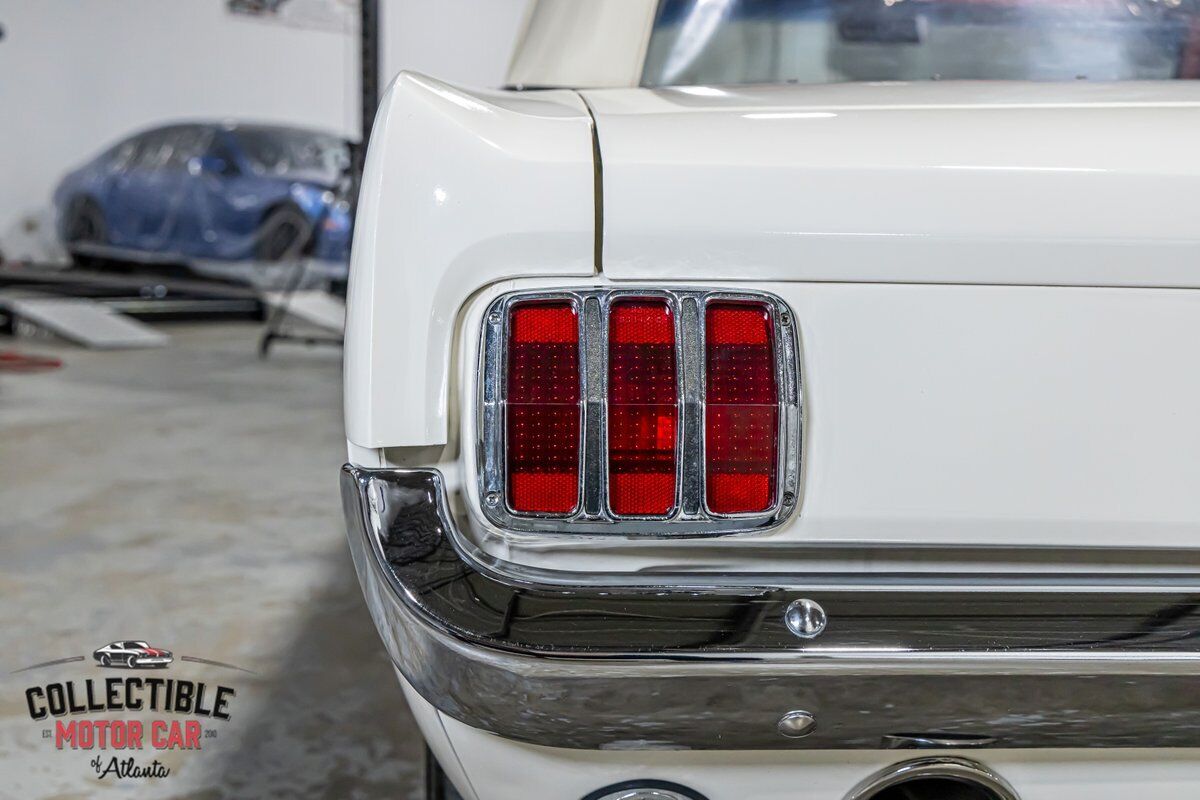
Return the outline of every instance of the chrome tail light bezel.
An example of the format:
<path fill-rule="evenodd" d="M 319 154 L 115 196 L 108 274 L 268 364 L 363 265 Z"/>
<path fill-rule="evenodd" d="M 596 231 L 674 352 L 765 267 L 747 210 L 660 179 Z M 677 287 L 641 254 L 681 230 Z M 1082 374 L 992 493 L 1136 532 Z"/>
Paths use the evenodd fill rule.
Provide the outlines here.
<path fill-rule="evenodd" d="M 680 288 L 588 288 L 509 292 L 494 299 L 485 311 L 479 356 L 476 461 L 480 504 L 486 519 L 504 531 L 662 537 L 723 535 L 775 527 L 799 507 L 802 459 L 803 411 L 799 345 L 794 314 L 781 297 L 765 292 Z M 570 302 L 577 311 L 580 326 L 579 353 L 581 433 L 579 503 L 574 514 L 560 515 L 518 512 L 509 506 L 507 494 L 505 416 L 508 326 L 514 304 L 551 301 Z M 705 385 L 706 381 L 705 310 L 712 302 L 740 302 L 764 304 L 772 319 L 779 424 L 774 504 L 763 512 L 720 514 L 709 511 L 705 496 Z M 666 300 L 674 314 L 678 416 L 676 435 L 676 502 L 671 512 L 663 516 L 618 516 L 611 511 L 608 500 L 607 398 L 609 313 L 615 301 L 639 299 Z"/>

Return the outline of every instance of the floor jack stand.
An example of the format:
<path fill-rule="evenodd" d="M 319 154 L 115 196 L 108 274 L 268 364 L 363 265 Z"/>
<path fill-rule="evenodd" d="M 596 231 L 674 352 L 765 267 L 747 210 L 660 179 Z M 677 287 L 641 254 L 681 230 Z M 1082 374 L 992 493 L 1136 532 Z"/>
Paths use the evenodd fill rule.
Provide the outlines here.
<path fill-rule="evenodd" d="M 274 305 L 268 319 L 266 328 L 259 342 L 259 356 L 263 359 L 268 357 L 272 343 L 278 340 L 298 342 L 308 346 L 328 345 L 341 347 L 343 342 L 340 337 L 316 335 L 301 335 L 284 330 L 284 322 L 289 313 L 292 300 L 296 292 L 302 283 L 309 263 L 304 259 L 297 259 L 291 277 L 283 292 L 280 302 Z"/>

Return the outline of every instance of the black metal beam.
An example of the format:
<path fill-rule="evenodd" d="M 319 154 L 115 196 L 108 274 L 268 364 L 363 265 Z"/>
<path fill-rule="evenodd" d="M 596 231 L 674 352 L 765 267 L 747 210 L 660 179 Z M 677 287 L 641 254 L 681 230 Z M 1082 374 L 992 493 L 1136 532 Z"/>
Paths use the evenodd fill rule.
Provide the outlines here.
<path fill-rule="evenodd" d="M 361 152 L 365 152 L 378 107 L 380 91 L 380 7 L 379 0 L 360 0 L 360 58 L 361 136 Z"/>
<path fill-rule="evenodd" d="M 352 150 L 350 202 L 352 220 L 356 221 L 359 192 L 361 187 L 367 149 L 379 102 L 380 86 L 380 11 L 379 0 L 360 0 L 359 49 L 360 70 L 359 74 L 360 130 L 359 141 Z"/>

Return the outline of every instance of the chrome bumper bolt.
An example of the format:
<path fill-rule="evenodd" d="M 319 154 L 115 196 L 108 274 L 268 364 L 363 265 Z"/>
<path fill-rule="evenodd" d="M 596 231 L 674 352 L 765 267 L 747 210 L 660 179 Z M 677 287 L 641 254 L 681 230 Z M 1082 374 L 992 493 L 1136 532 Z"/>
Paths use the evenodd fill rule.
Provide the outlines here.
<path fill-rule="evenodd" d="M 816 719 L 811 713 L 801 710 L 796 710 L 787 713 L 782 716 L 777 724 L 777 729 L 780 734 L 789 738 L 802 738 L 816 731 Z"/>
<path fill-rule="evenodd" d="M 818 603 L 806 598 L 794 600 L 787 608 L 784 617 L 785 624 L 794 635 L 800 638 L 808 639 L 817 637 L 825 630 L 827 623 L 826 613 Z"/>

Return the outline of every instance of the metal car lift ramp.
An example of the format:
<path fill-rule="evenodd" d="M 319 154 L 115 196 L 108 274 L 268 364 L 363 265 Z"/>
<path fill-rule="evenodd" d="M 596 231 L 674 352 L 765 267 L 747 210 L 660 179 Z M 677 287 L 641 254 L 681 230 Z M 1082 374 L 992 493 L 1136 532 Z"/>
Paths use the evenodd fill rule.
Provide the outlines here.
<path fill-rule="evenodd" d="M 100 302 L 117 312 L 145 321 L 158 320 L 168 321 L 238 319 L 261 321 L 266 318 L 266 307 L 257 291 L 249 287 L 173 274 L 123 274 L 75 269 L 57 269 L 25 264 L 0 264 L 0 290 L 70 298 L 86 298 Z"/>
<path fill-rule="evenodd" d="M 270 292 L 265 295 L 266 302 L 273 308 L 281 309 L 286 313 L 317 327 L 341 334 L 344 330 L 346 309 L 344 301 L 323 291 L 297 291 L 290 295 L 280 292 Z"/>
<path fill-rule="evenodd" d="M 11 317 L 35 324 L 62 338 L 90 348 L 104 349 L 157 347 L 165 345 L 170 341 L 168 336 L 103 304 L 89 299 L 0 295 L 0 304 Z"/>
<path fill-rule="evenodd" d="M 0 264 L 0 330 L 15 332 L 17 322 L 22 321 L 49 331 L 67 340 L 92 348 L 152 347 L 166 344 L 170 337 L 142 323 L 149 321 L 219 320 L 240 319 L 263 321 L 267 307 L 258 292 L 251 288 L 169 274 L 121 274 L 73 269 L 60 269 L 21 263 Z"/>

